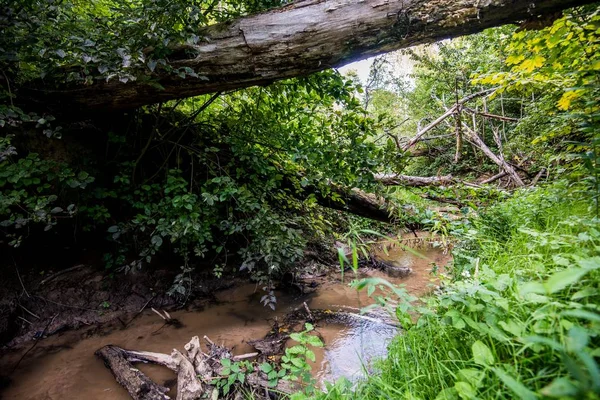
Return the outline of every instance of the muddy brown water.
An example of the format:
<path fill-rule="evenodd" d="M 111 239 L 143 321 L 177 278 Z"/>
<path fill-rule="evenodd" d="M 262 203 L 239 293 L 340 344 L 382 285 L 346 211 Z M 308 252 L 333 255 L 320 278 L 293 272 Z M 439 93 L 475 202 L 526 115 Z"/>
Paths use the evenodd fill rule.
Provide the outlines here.
<path fill-rule="evenodd" d="M 182 323 L 182 327 L 165 326 L 156 314 L 146 311 L 125 329 L 106 330 L 84 339 L 76 332 L 68 332 L 42 340 L 26 357 L 10 377 L 11 383 L 0 395 L 0 399 L 87 399 L 129 399 L 128 393 L 117 384 L 110 372 L 93 353 L 107 343 L 130 349 L 170 353 L 173 348 L 182 349 L 193 335 L 206 335 L 216 342 L 234 349 L 236 355 L 254 351 L 245 341 L 263 337 L 270 329 L 269 320 L 282 316 L 300 306 L 305 300 L 310 308 L 354 311 L 373 303 L 365 292 L 358 292 L 347 285 L 355 275 L 346 271 L 345 282 L 341 282 L 339 274 L 335 274 L 310 295 L 296 295 L 292 293 L 278 293 L 277 299 L 278 305 L 275 311 L 262 306 L 259 301 L 262 294 L 260 288 L 249 284 L 217 293 L 218 302 L 200 311 L 181 311 L 170 314 Z M 385 356 L 388 341 L 398 332 L 388 325 L 373 323 L 362 323 L 356 326 L 319 323 L 317 329 L 326 346 L 315 351 L 317 358 L 312 371 L 320 382 L 333 381 L 342 376 L 355 380 L 363 375 L 373 357 Z M 381 251 L 379 256 L 401 266 L 410 266 L 414 272 L 404 279 L 390 278 L 378 270 L 361 270 L 356 278 L 381 277 L 405 286 L 409 293 L 420 296 L 429 292 L 435 281 L 431 274 L 432 262 L 442 267 L 451 259 L 440 250 L 428 246 L 417 250 L 422 257 L 396 247 L 389 250 L 388 255 Z M 139 364 L 140 369 L 157 382 L 173 387 L 175 375 L 164 367 Z M 9 354 L 1 363 L 5 366 L 14 365 L 22 354 Z M 11 371 L 2 371 L 5 375 Z"/>

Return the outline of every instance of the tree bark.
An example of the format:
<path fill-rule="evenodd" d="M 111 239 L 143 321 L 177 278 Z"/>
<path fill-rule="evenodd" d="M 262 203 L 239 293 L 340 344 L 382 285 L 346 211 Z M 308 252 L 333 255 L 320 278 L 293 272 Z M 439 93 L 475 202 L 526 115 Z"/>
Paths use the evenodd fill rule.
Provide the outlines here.
<path fill-rule="evenodd" d="M 293 196 L 300 200 L 304 200 L 311 195 L 314 196 L 318 204 L 324 207 L 351 213 L 366 218 L 389 223 L 393 222 L 394 217 L 390 210 L 390 205 L 385 202 L 382 198 L 357 188 L 348 189 L 334 183 L 330 183 L 328 189 L 331 193 L 325 193 L 317 187 L 313 185 L 307 185 L 301 188 L 296 186 L 290 177 L 284 175 L 282 187 L 287 188 Z"/>
<path fill-rule="evenodd" d="M 393 222 L 394 218 L 389 209 L 389 205 L 382 199 L 373 194 L 365 192 L 356 188 L 349 190 L 345 190 L 339 187 L 332 185 L 332 191 L 340 197 L 340 200 L 331 199 L 331 196 L 324 196 L 318 192 L 313 192 L 317 198 L 317 202 L 322 206 L 354 214 L 366 218 L 389 223 Z"/>
<path fill-rule="evenodd" d="M 505 162 L 502 157 L 499 157 L 494 154 L 479 136 L 476 132 L 471 129 L 466 125 L 462 125 L 469 131 L 469 139 L 489 158 L 495 163 L 503 169 L 513 180 L 517 186 L 522 187 L 525 185 L 524 183 L 512 166 Z"/>
<path fill-rule="evenodd" d="M 452 175 L 440 176 L 427 177 L 411 176 L 399 174 L 389 175 L 378 174 L 374 178 L 384 185 L 399 185 L 417 187 L 447 185 L 457 182 Z"/>
<path fill-rule="evenodd" d="M 148 84 L 146 78 L 124 84 L 114 79 L 108 82 L 100 80 L 89 86 L 67 86 L 56 88 L 56 82 L 38 82 L 27 90 L 21 89 L 18 97 L 50 109 L 111 110 L 124 110 L 165 101 L 220 91 L 267 84 L 280 79 L 302 76 L 383 53 L 423 43 L 479 32 L 487 28 L 549 14 L 571 7 L 593 2 L 592 0 L 548 0 L 534 2 L 530 0 L 304 0 L 259 14 L 204 28 L 197 33 L 202 39 L 197 45 L 183 44 L 177 45 L 169 64 L 174 68 L 191 67 L 200 78 L 180 78 L 163 70 L 147 73 L 153 84 Z"/>
<path fill-rule="evenodd" d="M 98 350 L 95 354 L 103 360 L 106 366 L 110 369 L 118 383 L 125 388 L 134 400 L 167 400 L 171 398 L 166 395 L 169 389 L 155 383 L 140 371 L 134 367 L 127 358 L 126 351 L 115 346 L 109 345 Z"/>

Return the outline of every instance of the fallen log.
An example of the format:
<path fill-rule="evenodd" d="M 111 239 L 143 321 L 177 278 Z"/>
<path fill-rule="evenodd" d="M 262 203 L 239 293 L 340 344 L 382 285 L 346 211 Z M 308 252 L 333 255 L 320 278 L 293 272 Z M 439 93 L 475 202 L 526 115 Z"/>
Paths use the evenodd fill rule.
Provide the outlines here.
<path fill-rule="evenodd" d="M 563 9 L 592 2 L 592 0 L 549 0 L 533 2 L 529 0 L 496 0 L 492 1 L 470 0 L 395 0 L 375 1 L 349 0 L 337 1 L 303 0 L 262 13 L 199 29 L 197 35 L 200 39 L 197 44 L 175 44 L 170 58 L 169 69 L 192 68 L 198 77 L 181 78 L 166 69 L 142 72 L 135 82 L 122 83 L 117 79 L 109 80 L 97 79 L 90 85 L 69 85 L 56 88 L 56 82 L 40 80 L 26 88 L 19 88 L 19 100 L 25 99 L 51 109 L 74 110 L 123 110 L 166 101 L 209 93 L 271 83 L 276 80 L 305 75 L 387 52 L 415 45 L 478 32 L 491 27 L 550 14 Z M 151 53 L 146 55 L 149 60 L 153 57 Z"/>
<path fill-rule="evenodd" d="M 224 368 L 220 360 L 227 358 L 235 362 L 258 354 L 259 353 L 245 354 L 236 358 L 229 349 L 217 345 L 205 336 L 209 350 L 209 355 L 202 352 L 198 335 L 193 337 L 184 347 L 185 353 L 174 349 L 170 355 L 161 353 L 128 350 L 112 345 L 105 346 L 94 353 L 99 357 L 104 360 L 105 364 L 111 371 L 119 384 L 125 388 L 134 400 L 165 400 L 171 398 L 166 394 L 169 389 L 155 383 L 144 374 L 132 365 L 141 362 L 164 366 L 177 374 L 177 400 L 192 400 L 214 397 L 217 390 L 214 385 L 215 379 L 222 379 Z M 280 379 L 275 387 L 271 386 L 266 376 L 261 371 L 249 371 L 246 375 L 246 381 L 249 386 L 259 390 L 261 394 L 266 390 L 268 394 L 267 398 L 272 396 L 277 397 L 281 394 L 289 395 L 294 392 L 294 383 Z"/>
<path fill-rule="evenodd" d="M 155 383 L 139 370 L 135 369 L 131 363 L 127 358 L 127 351 L 112 345 L 101 347 L 95 354 L 103 360 L 107 368 L 110 369 L 118 383 L 125 388 L 133 400 L 167 400 L 171 398 L 166 394 L 169 389 Z"/>
<path fill-rule="evenodd" d="M 381 198 L 357 188 L 348 189 L 336 184 L 332 183 L 326 188 L 331 193 L 325 193 L 314 185 L 308 185 L 298 189 L 289 177 L 285 177 L 281 185 L 290 190 L 291 194 L 302 201 L 312 194 L 315 198 L 318 204 L 324 207 L 351 213 L 366 218 L 389 223 L 394 221 L 394 216 L 390 211 L 390 206 Z M 335 195 L 335 200 L 331 194 Z"/>
<path fill-rule="evenodd" d="M 427 177 L 411 176 L 399 174 L 378 174 L 373 177 L 379 182 L 386 186 L 399 185 L 416 187 L 431 186 L 448 185 L 456 182 L 452 175 L 439 176 Z"/>

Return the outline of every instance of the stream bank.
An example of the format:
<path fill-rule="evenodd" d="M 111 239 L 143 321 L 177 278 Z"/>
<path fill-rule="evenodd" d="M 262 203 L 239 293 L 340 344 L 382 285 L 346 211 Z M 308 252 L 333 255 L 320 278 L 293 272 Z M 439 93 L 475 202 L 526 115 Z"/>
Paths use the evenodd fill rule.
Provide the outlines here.
<path fill-rule="evenodd" d="M 314 278 L 317 289 L 310 293 L 302 294 L 295 290 L 277 292 L 277 307 L 275 311 L 260 305 L 261 289 L 253 284 L 237 285 L 214 293 L 215 301 L 193 310 L 181 310 L 170 313 L 181 325 L 168 325 L 148 308 L 125 328 L 117 321 L 113 321 L 98 329 L 83 331 L 66 331 L 43 340 L 23 359 L 10 378 L 11 382 L 2 394 L 2 399 L 52 399 L 56 398 L 129 399 L 128 393 L 118 385 L 99 359 L 94 357 L 94 352 L 109 343 L 130 349 L 168 353 L 174 348 L 180 348 L 193 336 L 207 336 L 217 343 L 233 349 L 234 355 L 255 351 L 248 341 L 261 338 L 271 329 L 272 321 L 280 319 L 289 312 L 302 306 L 305 301 L 311 309 L 356 311 L 372 302 L 365 292 L 357 292 L 346 284 L 355 277 L 348 271 L 342 284 L 340 273 L 336 273 Z M 331 381 L 343 376 L 357 380 L 371 358 L 384 355 L 387 343 L 396 334 L 396 330 L 387 325 L 373 323 L 345 324 L 324 322 L 317 325 L 317 331 L 327 346 L 323 349 L 316 349 L 316 361 L 313 366 L 313 372 L 320 381 Z M 356 278 L 381 277 L 397 284 L 404 284 L 408 292 L 417 296 L 423 295 L 429 291 L 434 280 L 431 274 L 432 263 L 443 267 L 451 258 L 440 250 L 428 246 L 417 250 L 426 258 L 421 258 L 396 246 L 380 256 L 400 266 L 410 266 L 413 271 L 407 278 L 394 278 L 379 270 L 363 267 Z M 154 381 L 174 390 L 175 384 L 173 372 L 159 366 L 139 365 L 140 369 Z M 22 355 L 23 351 L 6 354 L 2 357 L 2 370 L 7 372 Z"/>

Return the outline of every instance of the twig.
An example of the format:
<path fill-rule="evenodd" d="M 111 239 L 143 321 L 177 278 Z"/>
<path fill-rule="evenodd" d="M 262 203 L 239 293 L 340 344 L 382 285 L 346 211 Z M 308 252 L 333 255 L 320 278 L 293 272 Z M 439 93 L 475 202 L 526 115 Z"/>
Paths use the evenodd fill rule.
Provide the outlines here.
<path fill-rule="evenodd" d="M 32 323 L 26 319 L 20 316 L 16 317 L 31 325 Z"/>
<path fill-rule="evenodd" d="M 253 358 L 257 356 L 258 356 L 259 353 L 257 352 L 251 352 L 253 353 L 248 353 L 240 355 L 234 356 L 232 357 L 232 361 L 234 361 L 235 362 Z"/>
<path fill-rule="evenodd" d="M 205 341 L 211 345 L 211 346 L 215 346 L 215 344 L 208 336 L 204 335 L 203 337 Z"/>
<path fill-rule="evenodd" d="M 26 308 L 21 304 L 19 302 L 19 306 L 25 311 L 37 319 L 39 319 L 41 318 Z"/>
<path fill-rule="evenodd" d="M 50 300 L 38 295 L 35 295 L 33 296 L 41 299 L 47 302 L 60 306 L 68 308 L 78 309 L 82 310 L 95 312 L 99 310 L 87 308 L 78 306 L 74 306 L 61 303 Z"/>
<path fill-rule="evenodd" d="M 45 327 L 40 336 L 40 339 L 36 340 L 34 344 L 24 353 L 15 365 L 12 370 L 12 374 L 16 370 L 22 361 L 26 356 L 26 355 L 34 349 L 41 340 L 49 327 L 54 320 L 59 314 L 57 312 L 51 319 Z"/>
<path fill-rule="evenodd" d="M 17 266 L 15 262 L 14 264 L 14 258 L 13 261 L 18 278 L 23 290 L 23 292 L 28 296 L 26 297 L 31 297 L 27 291 L 24 285 L 22 280 Z"/>
<path fill-rule="evenodd" d="M 158 311 L 154 308 L 152 308 L 150 309 L 164 320 L 167 321 L 171 318 L 167 318 L 166 316 L 164 316 Z"/>
<path fill-rule="evenodd" d="M 503 177 L 508 175 L 509 174 L 505 171 L 502 172 L 491 177 L 480 182 L 480 184 L 486 184 L 491 183 Z"/>
<path fill-rule="evenodd" d="M 42 280 L 39 285 L 43 285 L 48 282 L 64 274 L 68 273 L 86 266 L 85 264 L 80 264 L 75 266 L 74 266 L 61 271 L 59 271 Z"/>
<path fill-rule="evenodd" d="M 303 305 L 307 313 L 310 320 L 313 321 L 314 321 L 314 318 L 306 302 L 303 302 Z"/>
<path fill-rule="evenodd" d="M 154 293 L 153 295 L 144 305 L 129 321 L 124 324 L 125 327 L 129 325 L 132 321 L 140 315 L 152 300 L 156 297 L 157 293 Z"/>

